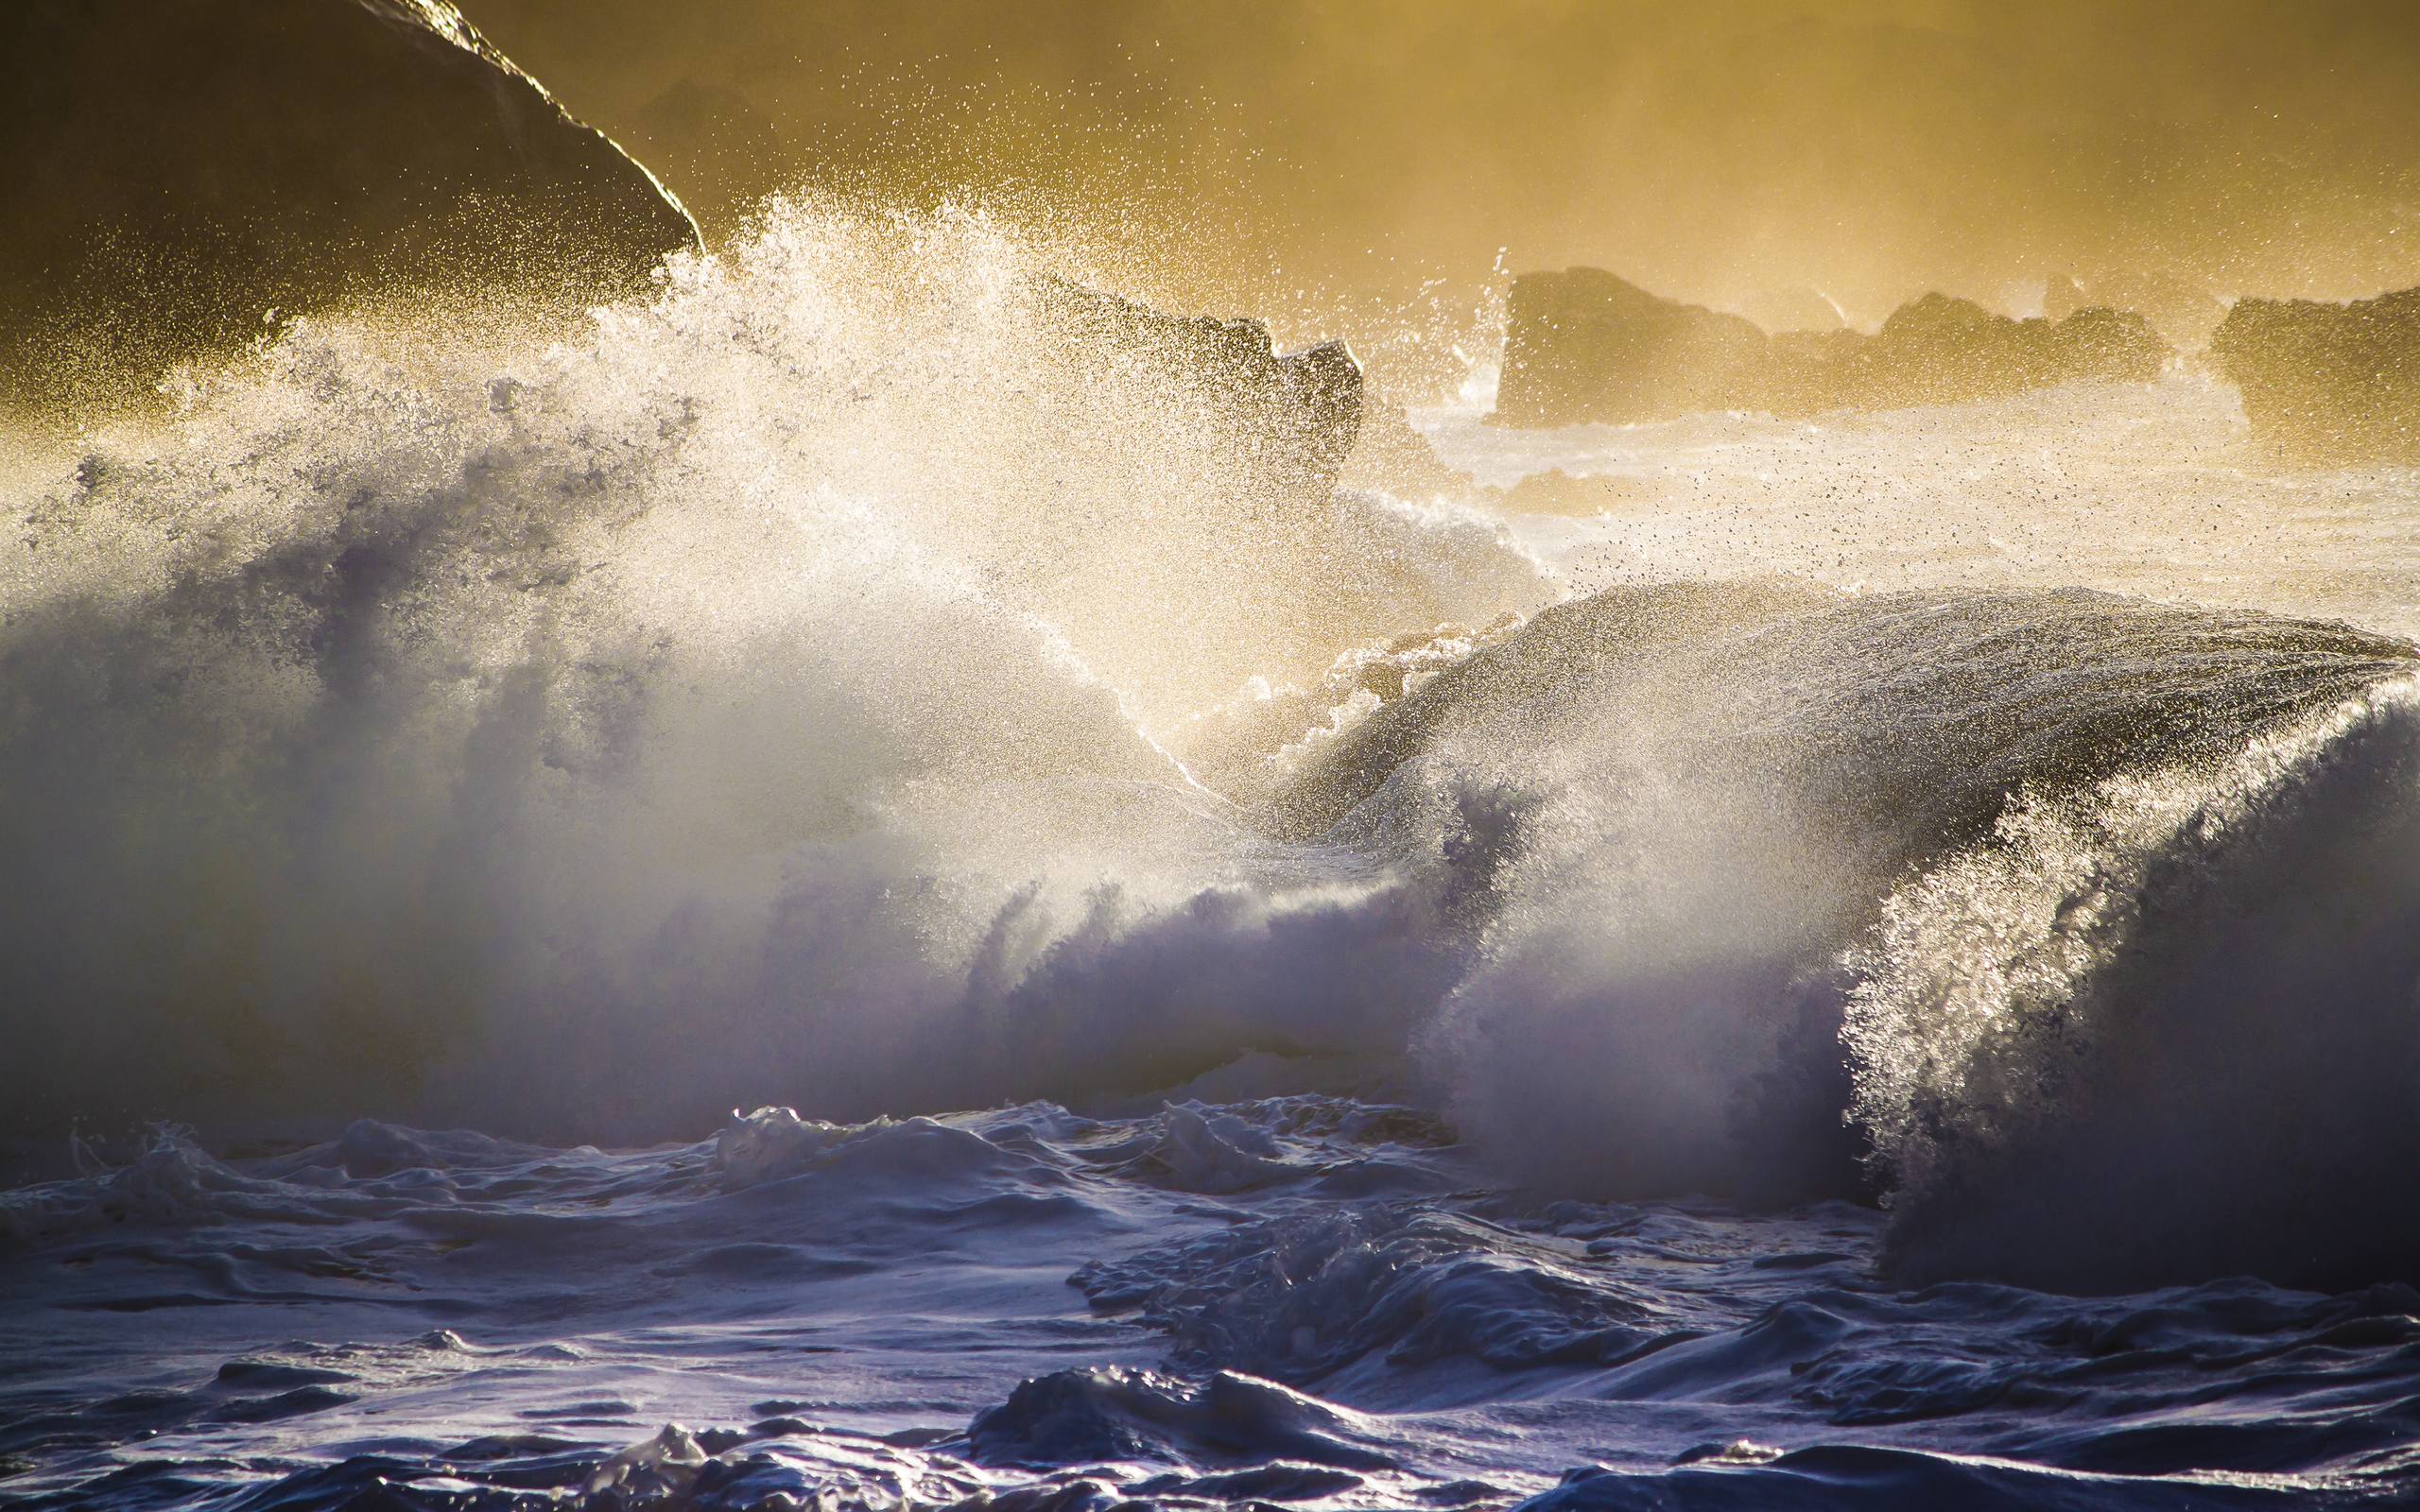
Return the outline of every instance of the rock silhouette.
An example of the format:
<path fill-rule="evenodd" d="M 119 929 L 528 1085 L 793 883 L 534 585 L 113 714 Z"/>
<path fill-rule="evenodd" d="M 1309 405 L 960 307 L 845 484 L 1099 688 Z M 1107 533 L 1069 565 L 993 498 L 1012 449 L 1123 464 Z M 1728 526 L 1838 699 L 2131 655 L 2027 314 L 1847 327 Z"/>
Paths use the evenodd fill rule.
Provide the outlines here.
<path fill-rule="evenodd" d="M 2420 287 L 2348 303 L 2248 299 L 2237 302 L 2212 339 L 2209 357 L 2220 373 L 2238 387 L 2255 437 L 2284 457 L 2326 464 L 2420 461 Z"/>
<path fill-rule="evenodd" d="M 1126 354 L 1141 356 L 1185 377 L 1187 389 L 1234 440 L 1260 493 L 1272 500 L 1323 496 L 1335 487 L 1363 425 L 1365 396 L 1361 366 L 1343 341 L 1328 341 L 1288 354 L 1276 352 L 1269 327 L 1258 319 L 1176 316 L 1064 280 L 1051 280 L 1045 290 L 1055 321 L 1074 355 L 1114 364 Z"/>
<path fill-rule="evenodd" d="M 311 311 L 392 288 L 481 280 L 509 285 L 518 297 L 586 301 L 638 287 L 666 252 L 696 243 L 685 211 L 612 141 L 574 118 L 441 0 L 15 0 L 0 9 L 0 134 L 12 145 L 0 174 L 0 398 L 21 401 L 119 395 L 172 362 L 257 334 L 266 311 Z"/>
<path fill-rule="evenodd" d="M 1506 349 L 1495 421 L 1515 426 L 1646 422 L 1709 411 L 1743 410 L 1795 416 L 1833 410 L 1953 403 L 2083 381 L 2144 382 L 2156 375 L 2172 352 L 2140 316 L 2103 309 L 2083 309 L 2060 321 L 2009 319 L 1970 301 L 1934 293 L 1901 306 L 1873 336 L 1847 330 L 1770 335 L 1748 319 L 1658 297 L 1601 269 L 1520 275 L 1511 292 Z"/>

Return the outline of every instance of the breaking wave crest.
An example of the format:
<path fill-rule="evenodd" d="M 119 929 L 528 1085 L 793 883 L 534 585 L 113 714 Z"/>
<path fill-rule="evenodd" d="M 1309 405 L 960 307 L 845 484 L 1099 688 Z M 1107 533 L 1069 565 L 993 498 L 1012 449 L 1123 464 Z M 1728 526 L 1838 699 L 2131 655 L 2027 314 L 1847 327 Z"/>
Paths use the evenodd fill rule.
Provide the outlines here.
<path fill-rule="evenodd" d="M 2117 1290 L 2197 1275 L 2254 1274 L 2311 1286 L 2413 1276 L 2420 1253 L 2410 1182 L 2420 1137 L 2420 689 L 2403 678 L 2248 746 L 2211 769 L 2126 776 L 2067 799 L 2021 802 L 2004 814 L 1990 839 L 1891 896 L 1859 965 L 1846 1032 L 1858 1073 L 1856 1110 L 1897 1184 L 1893 1262 L 1907 1278 L 1988 1274 L 2062 1289 Z"/>
<path fill-rule="evenodd" d="M 1891 1262 L 1914 1279 L 1970 1274 L 2089 1289 L 2239 1270 L 2320 1281 L 2410 1274 L 2420 1254 L 2394 1177 L 2420 1128 L 2411 1105 L 2420 971 L 2420 711 L 2408 645 L 2340 626 L 2167 607 L 2081 592 L 1841 596 L 1703 584 L 1617 592 L 1556 608 L 1355 728 L 1292 792 L 1288 818 L 1329 837 L 1419 833 L 1441 790 L 1496 792 L 1501 817 L 1468 967 L 1418 1038 L 1419 1063 L 1454 1122 L 1512 1177 L 1548 1192 L 1599 1197 L 1712 1192 L 1768 1201 L 1881 1192 L 1894 1207 Z"/>
<path fill-rule="evenodd" d="M 233 369 L 200 376 L 168 423 L 110 437 L 10 506 L 0 766 L 16 802 L 0 820 L 0 995 L 17 1006 L 1 1090 L 14 1132 L 51 1140 L 72 1120 L 168 1115 L 218 1126 L 385 1114 L 526 1134 L 631 1140 L 693 1134 L 735 1103 L 796 1102 L 834 1117 L 1157 1084 L 1232 1059 L 1236 1043 L 1333 1040 L 1293 1021 L 1312 985 L 1255 957 L 1315 946 L 1336 997 L 1378 1000 L 1418 965 L 1418 908 L 1394 879 L 1345 879 L 1278 857 L 1171 753 L 1192 713 L 1310 674 L 1370 636 L 1531 607 L 1550 592 L 1537 565 L 1481 520 L 1363 495 L 1284 497 L 1206 380 L 1146 339 L 1068 326 L 1044 254 L 978 215 L 869 216 L 791 204 L 731 254 L 677 262 L 652 305 L 602 311 L 588 339 L 552 347 L 430 317 L 293 327 Z M 1132 986 L 1151 972 L 1133 954 L 1224 960 L 1223 975 L 1085 1005 L 1082 980 Z"/>
<path fill-rule="evenodd" d="M 1892 1263 L 1911 1277 L 1981 1274 L 2089 1289 L 2219 1267 L 2320 1280 L 2413 1273 L 2420 871 L 2413 649 L 2347 627 L 2062 591 L 1845 595 L 1783 581 L 1645 585 L 1577 598 L 1484 517 L 1360 491 L 1271 492 L 1258 445 L 1179 354 L 1059 318 L 1047 257 L 977 215 L 868 216 L 791 204 L 723 257 L 677 263 L 653 304 L 606 311 L 577 344 L 374 320 L 294 328 L 196 387 L 169 422 L 110 437 L 10 506 L 0 770 L 13 795 L 0 829 L 0 997 L 21 1005 L 0 1082 L 11 1135 L 52 1140 L 72 1121 L 160 1116 L 268 1130 L 374 1115 L 544 1138 L 692 1138 L 736 1103 L 843 1121 L 1017 1101 L 1380 1091 L 1442 1111 L 1508 1181 L 1552 1195 L 1889 1196 Z M 1258 1180 L 1270 1156 L 1191 1112 L 1146 1158 L 1210 1191 Z M 1452 1246 L 1412 1222 L 1330 1247 Z M 1611 1314 L 1571 1332 L 1592 1351 L 1620 1345 Z M 821 1124 L 749 1136 L 818 1153 Z M 1266 1367 L 1292 1338 L 1209 1353 Z"/>

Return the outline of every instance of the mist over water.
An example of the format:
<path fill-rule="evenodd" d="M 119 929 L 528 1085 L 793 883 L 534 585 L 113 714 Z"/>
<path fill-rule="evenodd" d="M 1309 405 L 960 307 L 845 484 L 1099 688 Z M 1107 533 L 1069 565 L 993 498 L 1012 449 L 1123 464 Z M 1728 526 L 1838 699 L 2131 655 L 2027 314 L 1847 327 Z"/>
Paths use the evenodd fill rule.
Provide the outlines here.
<path fill-rule="evenodd" d="M 1442 281 L 1465 293 L 1502 249 L 1517 270 L 1599 265 L 1673 297 L 1729 307 L 1770 290 L 1820 289 L 1865 325 L 1930 287 L 2024 309 L 2050 273 L 2181 275 L 2221 292 L 2352 297 L 2420 281 L 2409 223 L 2415 169 L 2395 146 L 2411 133 L 2420 27 L 2406 6 L 2342 0 L 2290 7 L 2227 0 L 2185 9 L 2154 0 L 1852 0 L 1681 9 L 1652 0 L 1536 0 L 1481 8 L 1427 0 L 1250 7 L 1248 18 L 1164 0 L 1103 10 L 1077 0 L 1042 0 L 1011 13 L 970 0 L 930 0 L 908 14 L 880 4 L 722 0 L 711 24 L 648 0 L 465 0 L 470 18 L 591 119 L 666 173 L 707 222 L 789 181 L 860 174 L 911 198 L 1002 180 L 1053 186 L 1115 235 L 1125 212 L 1186 233 L 1131 238 L 1157 287 L 1185 290 L 1192 304 L 1335 322 L 1363 344 Z"/>
<path fill-rule="evenodd" d="M 1516 1179 L 1586 1195 L 1856 1194 L 1958 1143 L 1905 1131 L 1917 1102 L 1962 1104 L 1986 1052 L 2051 1076 L 2081 1005 L 2176 900 L 2156 869 L 2236 864 L 2173 855 L 2359 767 L 2371 826 L 2402 810 L 2401 643 L 2371 634 L 2030 589 L 2065 581 L 2293 607 L 2300 557 L 2344 549 L 2234 465 L 2199 388 L 2020 400 L 1976 425 L 1951 411 L 1821 426 L 1607 433 L 1608 461 L 1680 496 L 1648 515 L 1568 527 L 1348 490 L 1326 502 L 1272 496 L 1231 415 L 1175 353 L 1065 329 L 1043 248 L 976 213 L 879 216 L 785 203 L 732 255 L 678 263 L 654 303 L 600 312 L 584 340 L 545 345 L 425 325 L 303 324 L 199 384 L 171 420 L 105 440 L 21 506 L 7 754 L 15 788 L 46 796 L 11 813 L 9 995 L 32 1008 L 9 1105 L 21 1136 L 153 1115 L 260 1133 L 362 1112 L 561 1139 L 660 1140 L 763 1101 L 840 1117 L 1144 1094 L 1255 1055 L 1303 1059 L 1313 1078 L 1434 1099 Z M 1622 587 L 1677 549 L 1715 575 L 1693 588 Z M 1908 462 L 1957 423 L 1970 462 L 1946 479 Z M 2206 554 L 2195 528 L 2229 509 L 2271 518 Z M 2391 932 L 2413 895 L 2389 885 L 2367 904 Z M 1513 630 L 1575 580 L 1613 585 Z M 2180 462 L 2128 469 L 2156 423 Z M 2056 424 L 2089 404 L 2123 440 Z M 2242 541 L 2287 538 L 2254 578 Z"/>
<path fill-rule="evenodd" d="M 1133 1071 L 1098 1043 L 1068 1064 L 1046 1023 L 1010 1022 L 1019 980 L 1176 907 L 1212 910 L 1247 936 L 1329 884 L 1318 868 L 1263 857 L 1246 824 L 1170 748 L 1189 719 L 1266 681 L 1306 678 L 1370 635 L 1533 607 L 1551 592 L 1546 572 L 1478 517 L 1351 496 L 1317 512 L 1251 491 L 1257 475 L 1173 353 L 1068 350 L 1026 249 L 977 216 L 866 219 L 790 207 L 730 259 L 680 265 L 654 306 L 606 311 L 589 340 L 537 350 L 432 326 L 391 335 L 337 322 L 297 329 L 207 385 L 159 429 L 108 441 L 17 506 L 6 749 L 12 787 L 49 795 L 10 814 L 9 975 L 41 1049 L 14 1060 L 11 1124 L 54 1136 L 70 1117 L 141 1112 L 207 1119 L 372 1110 L 568 1136 L 631 1139 L 686 1131 L 738 1100 L 795 1100 L 851 1116 L 1125 1084 Z M 920 1042 L 1000 1036 L 998 1057 L 919 1054 Z"/>
<path fill-rule="evenodd" d="M 63 1507 L 152 1436 L 241 1469 L 194 1473 L 194 1504 L 336 1506 L 385 1476 L 444 1506 L 505 1506 L 534 1487 L 603 1504 L 762 1505 L 845 1484 L 866 1504 L 940 1503 L 1096 1468 L 1122 1495 L 1499 1506 L 1531 1493 L 1611 1507 L 1870 1494 L 1907 1504 L 2216 1504 L 2407 1493 L 2420 936 L 2420 676 L 2409 475 L 2276 472 L 2256 461 L 2228 391 L 2193 374 L 1894 414 L 1515 433 L 1454 405 L 1417 415 L 1447 460 L 1499 485 L 1554 468 L 1616 480 L 1634 504 L 1590 519 L 1504 513 L 1437 496 L 1272 488 L 1263 436 L 1180 350 L 1067 317 L 1080 250 L 975 211 L 877 214 L 800 199 L 570 336 L 441 309 L 299 321 L 182 386 L 171 410 L 11 464 L 0 680 L 0 1000 L 13 1004 L 0 1126 L 33 1183 L 0 1195 L 0 1259 L 48 1302 L 0 1322 L 0 1352 L 56 1376 L 0 1435 Z M 2224 1431 L 2198 1420 L 2210 1376 L 2274 1357 L 2273 1416 Z M 157 1315 L 159 1365 L 130 1374 L 127 1314 Z"/>

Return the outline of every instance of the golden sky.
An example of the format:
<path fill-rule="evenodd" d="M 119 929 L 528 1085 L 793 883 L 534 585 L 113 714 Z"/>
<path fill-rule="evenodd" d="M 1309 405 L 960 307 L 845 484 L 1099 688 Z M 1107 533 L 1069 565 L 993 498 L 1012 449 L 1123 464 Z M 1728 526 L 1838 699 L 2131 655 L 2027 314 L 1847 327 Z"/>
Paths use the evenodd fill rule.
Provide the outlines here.
<path fill-rule="evenodd" d="M 2360 294 L 2420 278 L 2420 5 L 1897 0 L 1840 4 L 1580 4 L 1552 0 L 1268 5 L 1105 0 L 462 0 L 472 18 L 571 107 L 624 140 L 713 221 L 737 200 L 788 179 L 874 185 L 913 198 L 976 186 L 1028 185 L 1075 216 L 1125 225 L 1165 276 L 1260 304 L 1482 281 L 1501 248 L 1511 268 L 1597 263 L 1667 292 L 1720 303 L 1765 288 L 1815 285 L 1867 319 L 1927 286 L 1993 298 L 2053 269 L 2179 271 L 2224 292 Z"/>

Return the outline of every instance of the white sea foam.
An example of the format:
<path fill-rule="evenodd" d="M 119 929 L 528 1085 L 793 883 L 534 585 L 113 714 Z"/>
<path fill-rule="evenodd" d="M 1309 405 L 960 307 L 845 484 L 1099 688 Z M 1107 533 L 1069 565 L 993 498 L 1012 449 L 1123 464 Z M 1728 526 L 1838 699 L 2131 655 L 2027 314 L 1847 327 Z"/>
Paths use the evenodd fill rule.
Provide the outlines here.
<path fill-rule="evenodd" d="M 12 790 L 46 795 L 6 819 L 6 997 L 24 1006 L 4 1089 L 18 1130 L 60 1130 L 69 1117 L 321 1118 L 374 1111 L 620 1138 L 686 1131 L 731 1103 L 789 1101 L 844 1117 L 1194 1074 L 1292 1018 L 1260 994 L 1286 972 L 1243 967 L 1276 930 L 1321 927 L 1340 896 L 1323 868 L 1262 864 L 1263 846 L 1170 753 L 1169 741 L 1251 679 L 1299 680 L 1370 636 L 1535 606 L 1552 592 L 1539 567 L 1478 518 L 1366 495 L 1280 499 L 1197 373 L 1151 349 L 1089 349 L 1053 321 L 1046 261 L 979 215 L 868 216 L 785 205 L 726 257 L 678 262 L 653 306 L 603 311 L 587 340 L 543 349 L 432 321 L 300 326 L 197 390 L 172 423 L 103 440 L 46 487 L 12 500 L 1 764 Z M 1099 1013 L 1020 983 L 1115 971 L 1123 936 L 1236 961 L 1245 975 Z"/>
<path fill-rule="evenodd" d="M 9 1127 L 55 1148 L 82 1113 L 76 1172 L 0 1194 L 0 1475 L 33 1505 L 993 1506 L 1090 1512 L 1148 1499 L 1441 1505 L 2273 1505 L 2411 1500 L 2412 1294 L 2391 1283 L 2319 1297 L 2274 1284 L 2410 1277 L 2419 826 L 2408 629 L 2410 513 L 2392 475 L 2287 479 L 2238 468 L 2228 407 L 2191 381 L 1793 428 L 1730 417 L 1616 434 L 1443 433 L 1482 469 L 1599 465 L 1684 480 L 1669 508 L 1553 526 L 1364 493 L 1278 499 L 1193 371 L 1138 350 L 1068 352 L 1030 290 L 1052 254 L 974 216 L 864 217 L 787 206 L 751 243 L 558 348 L 425 318 L 305 326 L 197 387 L 172 425 L 108 438 L 10 494 L 0 652 L 0 967 Z M 2106 1301 L 1986 1284 L 1984 1276 L 2076 1287 L 2196 1282 Z M 119 1118 L 194 1119 L 116 1143 Z M 560 1141 L 693 1140 L 610 1153 Z M 2256 546 L 2205 528 L 2241 508 Z"/>

